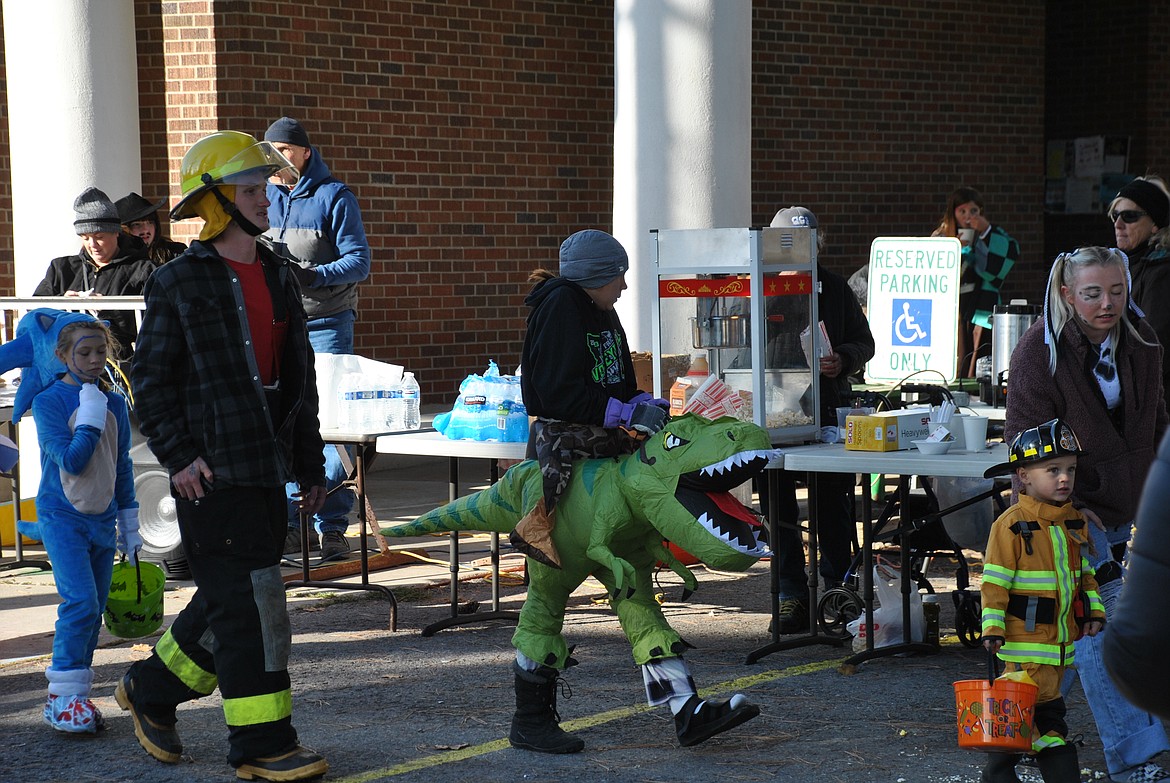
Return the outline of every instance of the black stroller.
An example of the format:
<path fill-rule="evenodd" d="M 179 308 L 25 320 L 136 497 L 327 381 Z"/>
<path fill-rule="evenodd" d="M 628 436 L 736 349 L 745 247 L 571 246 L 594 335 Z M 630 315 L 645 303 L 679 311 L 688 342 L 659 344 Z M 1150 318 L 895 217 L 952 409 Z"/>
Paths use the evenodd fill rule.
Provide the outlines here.
<path fill-rule="evenodd" d="M 1001 485 L 967 499 L 958 504 L 940 510 L 938 501 L 929 484 L 924 481 L 921 493 L 910 494 L 910 507 L 901 514 L 896 496 L 891 496 L 880 515 L 873 525 L 872 541 L 892 543 L 900 548 L 900 558 L 918 588 L 932 594 L 936 591 L 925 574 L 932 560 L 939 556 L 951 558 L 956 562 L 956 589 L 951 592 L 956 611 L 956 631 L 961 643 L 968 647 L 978 647 L 981 639 L 981 603 L 979 591 L 971 591 L 968 565 L 961 548 L 951 539 L 942 523 L 944 516 L 993 496 L 1000 510 L 1004 510 Z M 853 558 L 843 583 L 826 591 L 818 601 L 818 617 L 821 630 L 825 635 L 846 638 L 850 635 L 845 626 L 862 614 L 864 607 L 860 575 L 862 558 L 860 552 Z"/>

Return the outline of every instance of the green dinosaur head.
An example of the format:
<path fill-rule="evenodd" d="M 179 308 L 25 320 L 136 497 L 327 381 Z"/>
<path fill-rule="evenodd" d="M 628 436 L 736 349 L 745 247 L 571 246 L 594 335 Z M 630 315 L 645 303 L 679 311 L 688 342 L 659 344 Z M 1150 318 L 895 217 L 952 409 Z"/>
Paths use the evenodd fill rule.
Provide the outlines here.
<path fill-rule="evenodd" d="M 732 496 L 729 491 L 760 473 L 774 454 L 767 432 L 754 424 L 727 417 L 713 421 L 691 414 L 671 419 L 661 431 L 647 439 L 638 452 L 623 462 L 622 472 L 651 524 L 667 539 L 710 566 L 724 570 L 745 570 L 767 553 L 765 530 L 758 516 Z"/>

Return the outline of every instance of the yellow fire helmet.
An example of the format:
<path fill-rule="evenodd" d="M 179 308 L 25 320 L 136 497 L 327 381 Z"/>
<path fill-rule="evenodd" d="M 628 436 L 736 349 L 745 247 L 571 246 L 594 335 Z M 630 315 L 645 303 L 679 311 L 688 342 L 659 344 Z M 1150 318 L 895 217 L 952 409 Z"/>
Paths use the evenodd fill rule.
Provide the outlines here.
<path fill-rule="evenodd" d="M 300 177 L 297 169 L 268 142 L 260 141 L 248 134 L 235 131 L 220 131 L 205 137 L 194 144 L 183 157 L 180 170 L 182 198 L 169 214 L 174 221 L 200 216 L 195 209 L 202 195 L 219 185 L 229 185 L 254 181 L 256 176 L 290 186 Z"/>

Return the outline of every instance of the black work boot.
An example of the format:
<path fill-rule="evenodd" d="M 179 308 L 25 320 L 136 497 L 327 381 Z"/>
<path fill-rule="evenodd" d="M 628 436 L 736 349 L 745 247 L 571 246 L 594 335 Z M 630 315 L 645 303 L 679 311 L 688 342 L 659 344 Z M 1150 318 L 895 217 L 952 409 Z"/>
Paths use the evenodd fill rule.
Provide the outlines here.
<path fill-rule="evenodd" d="M 1036 757 L 1036 762 L 1045 783 L 1079 783 L 1081 779 L 1078 756 L 1075 745 L 1066 744 L 1048 748 L 1038 753 Z"/>
<path fill-rule="evenodd" d="M 524 670 L 518 663 L 514 663 L 516 700 L 516 710 L 513 717 L 509 739 L 512 747 L 539 752 L 560 754 L 580 752 L 584 747 L 584 741 L 560 729 L 556 704 L 558 671 L 550 667 L 542 666 L 532 672 Z"/>
<path fill-rule="evenodd" d="M 1021 783 L 1020 779 L 1015 772 L 1015 766 L 1022 758 L 1022 754 L 1014 753 L 988 753 L 988 762 L 982 771 L 981 778 L 982 783 Z"/>

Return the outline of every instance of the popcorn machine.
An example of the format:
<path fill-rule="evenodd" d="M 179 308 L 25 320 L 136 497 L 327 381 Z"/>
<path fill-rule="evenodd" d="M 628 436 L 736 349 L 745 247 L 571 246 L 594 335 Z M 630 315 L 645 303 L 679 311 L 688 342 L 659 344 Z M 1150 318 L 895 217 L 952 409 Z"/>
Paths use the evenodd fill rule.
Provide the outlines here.
<path fill-rule="evenodd" d="M 736 398 L 737 415 L 768 430 L 774 444 L 815 440 L 820 431 L 820 397 L 818 363 L 809 359 L 821 351 L 817 296 L 815 229 L 802 227 L 656 230 L 657 295 L 654 301 L 653 326 L 655 396 L 667 397 L 669 386 L 684 374 L 691 385 L 708 383 L 708 374 L 721 380 Z"/>

